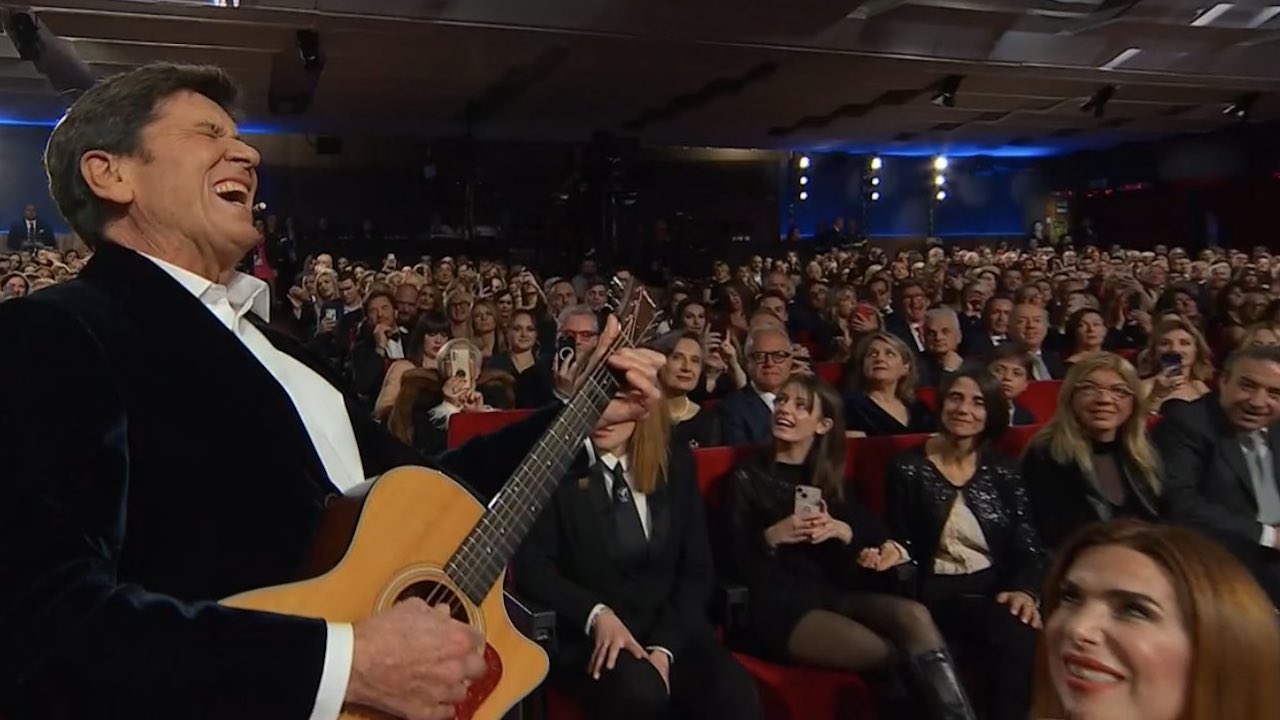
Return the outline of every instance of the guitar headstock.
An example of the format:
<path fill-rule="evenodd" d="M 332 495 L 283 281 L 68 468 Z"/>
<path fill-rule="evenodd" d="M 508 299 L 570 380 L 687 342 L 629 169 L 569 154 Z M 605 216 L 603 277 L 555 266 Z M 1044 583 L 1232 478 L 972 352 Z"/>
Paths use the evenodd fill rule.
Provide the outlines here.
<path fill-rule="evenodd" d="M 620 331 L 615 347 L 641 347 L 657 336 L 660 317 L 660 309 L 650 296 L 644 284 L 632 277 L 625 282 L 615 278 L 610 286 L 610 308 L 619 321 Z"/>

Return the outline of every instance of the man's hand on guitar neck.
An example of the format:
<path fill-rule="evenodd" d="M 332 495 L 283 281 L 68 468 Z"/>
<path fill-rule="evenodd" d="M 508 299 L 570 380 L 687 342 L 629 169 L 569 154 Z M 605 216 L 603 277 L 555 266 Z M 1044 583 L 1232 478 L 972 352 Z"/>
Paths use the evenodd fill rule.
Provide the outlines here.
<path fill-rule="evenodd" d="M 666 358 L 660 353 L 648 349 L 621 348 L 605 360 L 621 381 L 622 388 L 618 395 L 606 408 L 598 424 L 602 427 L 637 419 L 645 416 L 651 408 L 656 407 L 661 395 L 659 388 L 658 372 L 666 364 Z M 617 318 L 610 315 L 588 368 L 594 367 L 619 334 L 620 328 Z M 580 383 L 589 375 L 584 372 L 578 382 Z"/>
<path fill-rule="evenodd" d="M 482 655 L 483 637 L 469 626 L 452 619 L 444 607 L 431 608 L 421 599 L 413 598 L 403 602 L 354 626 L 353 662 L 345 700 L 402 718 L 428 720 L 453 718 L 455 705 L 465 697 L 467 684 L 484 676 L 486 666 Z"/>

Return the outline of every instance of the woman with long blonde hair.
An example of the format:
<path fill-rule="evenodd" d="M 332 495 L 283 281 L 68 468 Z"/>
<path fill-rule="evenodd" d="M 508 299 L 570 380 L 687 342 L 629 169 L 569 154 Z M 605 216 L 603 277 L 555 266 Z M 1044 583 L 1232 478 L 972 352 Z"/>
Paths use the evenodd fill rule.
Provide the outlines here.
<path fill-rule="evenodd" d="M 1159 321 L 1152 331 L 1147 347 L 1138 358 L 1137 369 L 1142 380 L 1142 394 L 1152 412 L 1159 412 L 1164 402 L 1171 400 L 1193 401 L 1210 392 L 1214 372 L 1212 352 L 1200 331 L 1191 322 L 1180 316 L 1169 316 Z"/>
<path fill-rule="evenodd" d="M 644 419 L 598 428 L 590 438 L 591 469 L 585 478 L 560 484 L 515 557 L 513 576 L 521 594 L 552 609 L 566 622 L 557 629 L 559 648 L 549 682 L 581 703 L 588 718 L 635 720 L 664 719 L 757 720 L 763 715 L 752 680 L 717 639 L 706 614 L 714 576 L 704 510 L 692 454 L 687 445 L 670 442 L 670 417 L 660 401 Z"/>
<path fill-rule="evenodd" d="M 1062 549 L 1046 581 L 1042 598 L 1045 628 L 1036 661 L 1031 718 L 1086 720 L 1249 720 L 1280 717 L 1280 634 L 1273 606 L 1245 568 L 1230 553 L 1189 529 L 1126 520 L 1094 525 L 1080 532 Z"/>
<path fill-rule="evenodd" d="M 1158 518 L 1161 472 L 1158 456 L 1151 443 L 1146 428 L 1147 415 L 1137 373 L 1126 359 L 1106 352 L 1087 356 L 1070 367 L 1059 393 L 1057 411 L 1029 444 L 1022 461 L 1022 476 L 1026 482 L 1032 516 L 1044 546 L 1051 550 L 1062 543 L 1073 531 L 1092 522 L 1127 516 L 1152 520 Z"/>

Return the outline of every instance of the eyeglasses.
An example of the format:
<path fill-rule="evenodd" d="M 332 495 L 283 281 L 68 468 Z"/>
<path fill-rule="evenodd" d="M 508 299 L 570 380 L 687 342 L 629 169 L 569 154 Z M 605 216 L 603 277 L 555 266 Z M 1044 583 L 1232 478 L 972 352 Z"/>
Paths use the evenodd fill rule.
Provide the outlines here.
<path fill-rule="evenodd" d="M 1089 383 L 1083 383 L 1076 386 L 1075 392 L 1086 398 L 1091 399 L 1101 397 L 1104 393 L 1108 396 L 1118 401 L 1122 401 L 1133 400 L 1135 396 L 1133 392 L 1128 386 L 1122 385 L 1116 385 L 1108 387 L 1104 387 Z"/>
<path fill-rule="evenodd" d="M 792 358 L 792 354 L 788 351 L 776 351 L 770 352 L 759 351 L 750 353 L 749 358 L 753 363 L 762 364 L 767 360 L 775 364 L 780 364 Z"/>

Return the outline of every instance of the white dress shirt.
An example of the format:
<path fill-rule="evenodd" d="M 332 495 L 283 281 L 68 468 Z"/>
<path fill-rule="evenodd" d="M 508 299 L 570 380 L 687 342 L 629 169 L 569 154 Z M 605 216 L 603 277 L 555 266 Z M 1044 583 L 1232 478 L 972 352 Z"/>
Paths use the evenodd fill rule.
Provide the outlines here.
<path fill-rule="evenodd" d="M 776 393 L 764 391 L 762 391 L 756 387 L 753 382 L 751 386 L 753 390 L 769 409 L 770 413 L 774 413 L 776 410 Z"/>
<path fill-rule="evenodd" d="M 359 450 L 342 395 L 336 388 L 301 362 L 276 348 L 246 317 L 250 311 L 267 321 L 269 313 L 269 292 L 267 284 L 260 279 L 238 272 L 223 286 L 158 258 L 143 254 L 199 300 L 253 355 L 277 381 L 292 401 L 332 484 L 343 491 L 364 481 L 365 477 Z M 354 645 L 352 625 L 344 623 L 327 623 L 326 653 L 311 720 L 336 720 L 340 713 L 350 674 Z"/>

